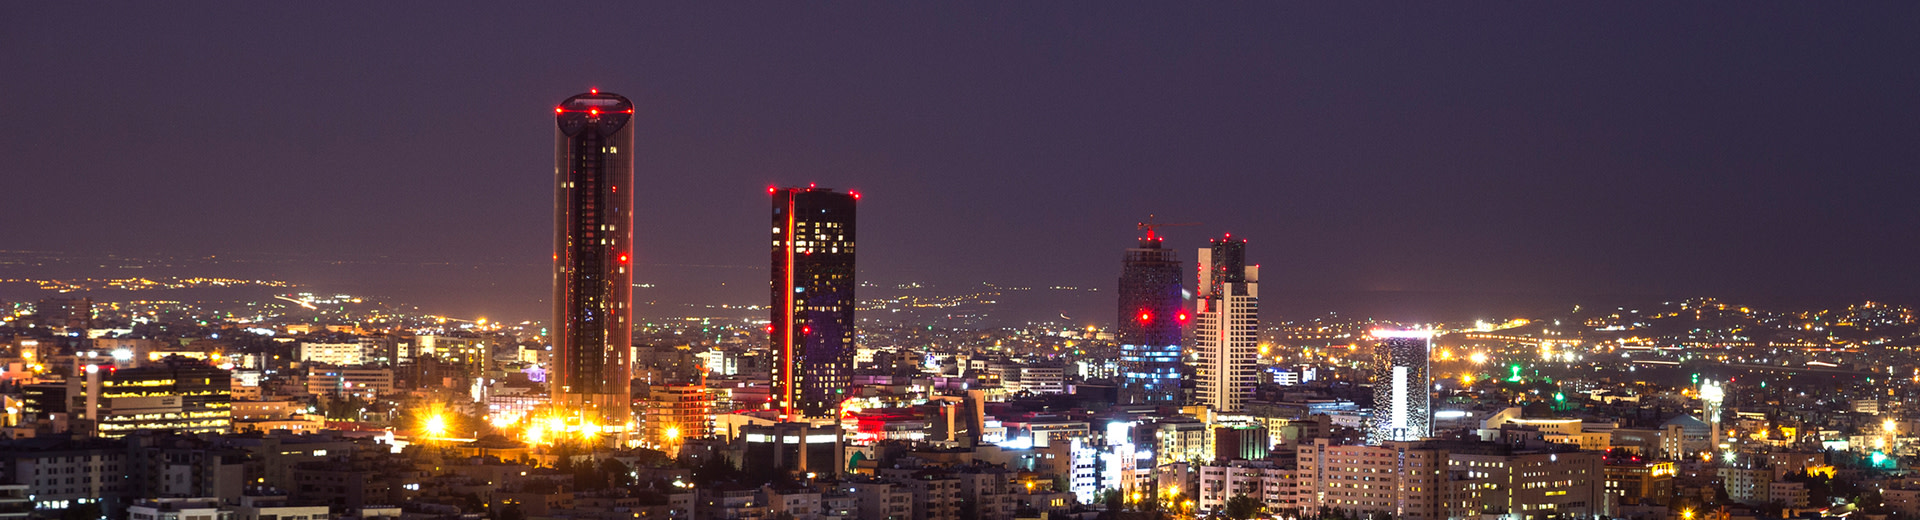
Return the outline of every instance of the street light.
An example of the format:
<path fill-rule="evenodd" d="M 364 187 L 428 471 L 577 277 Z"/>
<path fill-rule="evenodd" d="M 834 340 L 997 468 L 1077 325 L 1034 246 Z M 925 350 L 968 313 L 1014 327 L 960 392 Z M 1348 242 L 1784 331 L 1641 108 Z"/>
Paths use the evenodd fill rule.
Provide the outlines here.
<path fill-rule="evenodd" d="M 430 438 L 443 436 L 447 430 L 448 426 L 444 416 L 439 414 L 435 414 L 428 417 L 424 425 L 423 430 L 428 434 Z"/>

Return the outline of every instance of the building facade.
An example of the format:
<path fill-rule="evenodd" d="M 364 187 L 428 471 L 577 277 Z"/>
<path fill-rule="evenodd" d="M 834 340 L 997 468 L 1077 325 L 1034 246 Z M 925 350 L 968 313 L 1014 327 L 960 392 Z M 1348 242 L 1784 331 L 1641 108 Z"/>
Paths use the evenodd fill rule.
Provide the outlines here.
<path fill-rule="evenodd" d="M 1196 402 L 1224 412 L 1241 412 L 1249 395 L 1258 384 L 1258 353 L 1259 333 L 1258 310 L 1258 266 L 1247 266 L 1245 259 L 1246 240 L 1227 237 L 1212 240 L 1210 247 L 1199 249 L 1197 262 L 1199 266 L 1193 340 L 1195 377 L 1197 381 Z"/>
<path fill-rule="evenodd" d="M 771 368 L 772 407 L 789 419 L 835 417 L 851 382 L 855 350 L 855 302 L 856 193 L 842 193 L 810 186 L 806 188 L 768 188 L 772 198 L 772 258 L 770 343 L 776 359 Z"/>
<path fill-rule="evenodd" d="M 1429 376 L 1430 331 L 1373 331 L 1372 336 L 1376 341 L 1372 363 L 1372 384 L 1374 396 L 1374 407 L 1368 430 L 1369 443 L 1378 444 L 1390 441 L 1415 441 L 1431 436 L 1431 382 Z"/>
<path fill-rule="evenodd" d="M 622 431 L 630 421 L 631 290 L 632 284 L 633 129 L 629 123 L 634 111 L 632 102 L 623 96 L 595 91 L 568 98 L 556 107 L 556 197 L 552 340 L 556 354 L 551 379 L 553 405 L 583 426 Z"/>
<path fill-rule="evenodd" d="M 1175 252 L 1162 246 L 1163 239 L 1149 229 L 1137 247 L 1125 250 L 1119 285 L 1117 340 L 1121 347 L 1122 363 L 1121 402 L 1125 404 L 1154 404 L 1181 405 L 1180 375 L 1183 329 L 1190 317 L 1186 313 L 1183 295 L 1182 268 Z"/>

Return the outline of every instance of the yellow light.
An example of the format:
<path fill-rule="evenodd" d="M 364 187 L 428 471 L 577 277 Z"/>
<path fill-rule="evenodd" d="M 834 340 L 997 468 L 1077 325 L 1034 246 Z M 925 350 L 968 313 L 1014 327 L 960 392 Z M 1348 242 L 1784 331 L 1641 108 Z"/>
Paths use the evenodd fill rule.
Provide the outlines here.
<path fill-rule="evenodd" d="M 422 429 L 432 437 L 438 437 L 443 435 L 447 429 L 447 424 L 445 418 L 438 414 L 428 417 Z"/>
<path fill-rule="evenodd" d="M 1485 364 L 1488 360 L 1488 356 L 1482 352 L 1475 352 L 1469 355 L 1469 360 L 1476 364 Z"/>
<path fill-rule="evenodd" d="M 1882 427 L 1884 431 L 1890 434 L 1897 432 L 1897 422 L 1893 419 L 1890 418 L 1883 421 Z"/>
<path fill-rule="evenodd" d="M 670 440 L 678 440 L 680 436 L 680 432 L 679 428 L 675 427 L 668 427 L 665 431 L 665 436 Z"/>
<path fill-rule="evenodd" d="M 1691 509 L 1684 509 L 1682 512 L 1682 517 L 1687 520 L 1691 520 L 1694 516 L 1694 511 Z"/>
<path fill-rule="evenodd" d="M 565 431 L 566 427 L 565 418 L 557 416 L 548 417 L 546 427 L 551 432 L 557 433 Z"/>

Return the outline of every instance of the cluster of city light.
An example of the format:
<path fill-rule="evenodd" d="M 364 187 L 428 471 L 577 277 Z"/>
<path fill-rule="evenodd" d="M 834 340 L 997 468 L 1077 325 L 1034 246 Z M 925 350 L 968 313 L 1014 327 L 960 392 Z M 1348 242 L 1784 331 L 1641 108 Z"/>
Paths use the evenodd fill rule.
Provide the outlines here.
<path fill-rule="evenodd" d="M 491 416 L 489 421 L 494 427 L 507 431 L 518 429 L 518 438 L 529 445 L 538 446 L 551 445 L 571 439 L 590 441 L 614 430 L 584 418 L 551 411 L 531 417 L 516 413 L 504 413 Z M 671 436 L 677 437 L 677 429 L 673 429 Z"/>

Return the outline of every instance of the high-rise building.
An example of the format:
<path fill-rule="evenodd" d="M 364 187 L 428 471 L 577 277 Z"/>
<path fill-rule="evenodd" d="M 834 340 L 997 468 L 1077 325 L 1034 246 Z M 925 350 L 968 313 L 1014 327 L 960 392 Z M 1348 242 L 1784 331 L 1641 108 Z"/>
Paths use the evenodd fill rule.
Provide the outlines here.
<path fill-rule="evenodd" d="M 1208 405 L 1217 411 L 1236 412 L 1242 409 L 1249 395 L 1258 385 L 1257 356 L 1259 337 L 1258 312 L 1258 266 L 1247 266 L 1245 259 L 1246 240 L 1227 237 L 1212 240 L 1210 247 L 1199 249 L 1197 262 L 1199 267 L 1193 341 L 1197 404 Z"/>
<path fill-rule="evenodd" d="M 772 257 L 770 345 L 776 358 L 771 371 L 773 392 L 770 405 L 789 419 L 836 417 L 851 381 L 855 350 L 855 211 L 858 194 L 811 187 L 801 188 L 768 188 L 772 198 Z"/>
<path fill-rule="evenodd" d="M 1431 383 L 1429 373 L 1430 330 L 1375 330 L 1371 335 L 1376 342 L 1371 369 L 1374 404 L 1368 436 L 1369 442 L 1375 445 L 1390 441 L 1417 441 L 1431 436 Z"/>
<path fill-rule="evenodd" d="M 1125 250 L 1119 284 L 1117 341 L 1122 349 L 1123 378 L 1121 382 L 1121 401 L 1127 404 L 1180 404 L 1181 341 L 1184 327 L 1189 318 L 1184 307 L 1181 264 L 1173 250 L 1162 247 L 1162 239 L 1149 227 L 1146 236 L 1139 241 L 1139 247 Z"/>
<path fill-rule="evenodd" d="M 583 428 L 623 433 L 631 417 L 630 388 L 632 217 L 633 195 L 633 104 L 623 96 L 595 91 L 570 97 L 556 107 L 556 197 L 552 339 L 556 355 L 550 381 L 553 406 Z"/>

